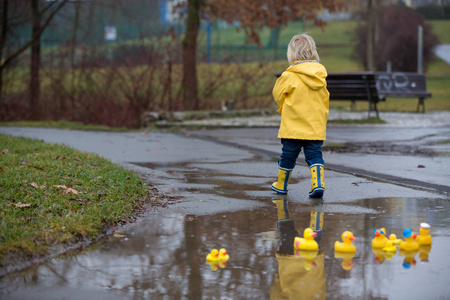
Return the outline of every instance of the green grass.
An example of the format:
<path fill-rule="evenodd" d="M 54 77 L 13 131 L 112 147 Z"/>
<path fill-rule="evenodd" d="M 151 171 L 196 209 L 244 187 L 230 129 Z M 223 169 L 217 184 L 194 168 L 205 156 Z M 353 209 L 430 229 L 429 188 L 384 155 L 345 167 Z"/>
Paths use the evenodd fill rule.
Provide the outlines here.
<path fill-rule="evenodd" d="M 450 21 L 448 20 L 435 20 L 431 21 L 427 22 L 432 26 L 433 30 L 433 31 L 439 38 L 441 44 L 449 44 L 450 42 L 450 33 L 449 29 Z"/>
<path fill-rule="evenodd" d="M 15 137 L 0 134 L 0 217 L 0 265 L 7 265 L 9 257 L 26 257 L 32 255 L 45 255 L 56 245 L 81 241 L 97 237 L 109 226 L 128 219 L 135 212 L 143 208 L 148 197 L 149 188 L 138 175 L 96 155 L 79 152 L 65 146 L 45 143 L 41 141 Z"/>

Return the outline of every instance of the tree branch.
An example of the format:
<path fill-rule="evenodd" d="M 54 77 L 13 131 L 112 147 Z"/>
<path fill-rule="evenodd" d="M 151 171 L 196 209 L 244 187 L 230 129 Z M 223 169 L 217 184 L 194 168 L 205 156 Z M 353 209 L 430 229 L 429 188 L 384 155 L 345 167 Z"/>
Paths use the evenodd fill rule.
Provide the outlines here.
<path fill-rule="evenodd" d="M 44 23 L 40 26 L 40 30 L 32 37 L 30 41 L 25 44 L 9 57 L 4 60 L 0 65 L 0 69 L 2 69 L 10 63 L 11 63 L 11 61 L 17 57 L 29 47 L 38 39 L 39 39 L 43 32 L 49 24 L 55 15 L 69 0 L 62 0 L 58 6 L 55 9 L 47 18 Z"/>

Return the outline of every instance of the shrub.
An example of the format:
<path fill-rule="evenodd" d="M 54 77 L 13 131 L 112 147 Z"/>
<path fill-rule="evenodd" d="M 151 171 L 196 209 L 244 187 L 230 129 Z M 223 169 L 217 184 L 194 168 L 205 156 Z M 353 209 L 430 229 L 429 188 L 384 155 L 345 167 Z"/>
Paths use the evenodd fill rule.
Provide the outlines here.
<path fill-rule="evenodd" d="M 427 66 L 433 59 L 433 49 L 438 43 L 438 37 L 432 32 L 432 28 L 426 23 L 423 17 L 411 9 L 399 6 L 392 6 L 380 11 L 379 20 L 379 28 L 378 37 L 374 34 L 375 39 L 374 44 L 374 54 L 375 66 L 377 71 L 384 71 L 389 60 L 392 64 L 392 71 L 414 72 L 417 71 L 417 59 L 418 27 L 420 24 L 423 28 L 423 69 L 426 70 Z M 356 32 L 357 42 L 355 48 L 356 59 L 367 68 L 366 51 L 366 25 L 357 27 Z"/>

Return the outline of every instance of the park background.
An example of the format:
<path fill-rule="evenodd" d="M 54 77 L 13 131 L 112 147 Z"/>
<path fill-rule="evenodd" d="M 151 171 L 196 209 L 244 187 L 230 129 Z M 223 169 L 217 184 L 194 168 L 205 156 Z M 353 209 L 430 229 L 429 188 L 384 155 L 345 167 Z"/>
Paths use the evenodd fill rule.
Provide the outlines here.
<path fill-rule="evenodd" d="M 183 44 L 186 33 L 186 8 L 183 1 L 104 0 L 82 1 L 30 1 L 31 5 L 5 0 L 2 7 L 5 13 L 5 3 L 9 1 L 8 14 L 3 14 L 1 81 L 0 121 L 21 121 L 38 120 L 66 121 L 119 127 L 138 128 L 142 126 L 143 112 L 152 111 L 161 114 L 193 108 L 183 104 Z M 257 40 L 243 25 L 244 21 L 213 19 L 205 11 L 199 10 L 200 24 L 197 40 L 195 59 L 198 89 L 194 110 L 222 110 L 225 103 L 233 102 L 233 109 L 274 109 L 271 91 L 277 74 L 288 66 L 285 53 L 288 42 L 293 35 L 307 31 L 316 41 L 321 60 L 329 72 L 363 71 L 368 69 L 357 57 L 357 29 L 366 26 L 369 5 L 376 5 L 377 15 L 382 16 L 395 6 L 412 11 L 419 16 L 437 37 L 439 44 L 450 44 L 449 17 L 449 4 L 445 1 L 344 1 L 345 5 L 335 5 L 336 11 L 332 13 L 325 9 L 314 10 L 314 16 L 293 17 L 291 21 L 284 20 L 275 27 L 256 24 Z M 426 62 L 424 70 L 427 77 L 427 88 L 434 96 L 425 102 L 428 111 L 450 109 L 450 65 L 433 55 L 432 60 Z M 415 111 L 417 99 L 398 98 L 379 103 L 380 111 Z M 332 101 L 331 108 L 347 110 L 351 107 L 349 101 Z M 367 110 L 368 103 L 358 103 L 357 110 Z M 416 47 L 408 50 L 415 56 Z M 37 52 L 40 60 L 36 68 L 36 56 Z M 415 68 L 417 61 L 411 61 L 411 65 Z"/>

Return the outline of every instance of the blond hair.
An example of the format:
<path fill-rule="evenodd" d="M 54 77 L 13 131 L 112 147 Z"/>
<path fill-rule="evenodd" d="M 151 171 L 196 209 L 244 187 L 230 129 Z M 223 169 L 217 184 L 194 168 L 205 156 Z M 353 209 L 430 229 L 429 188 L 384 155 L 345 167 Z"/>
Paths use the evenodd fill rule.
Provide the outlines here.
<path fill-rule="evenodd" d="M 293 36 L 288 46 L 287 53 L 287 58 L 289 63 L 291 64 L 296 61 L 303 60 L 314 60 L 319 61 L 320 59 L 316 47 L 315 43 L 312 37 L 304 33 Z"/>

